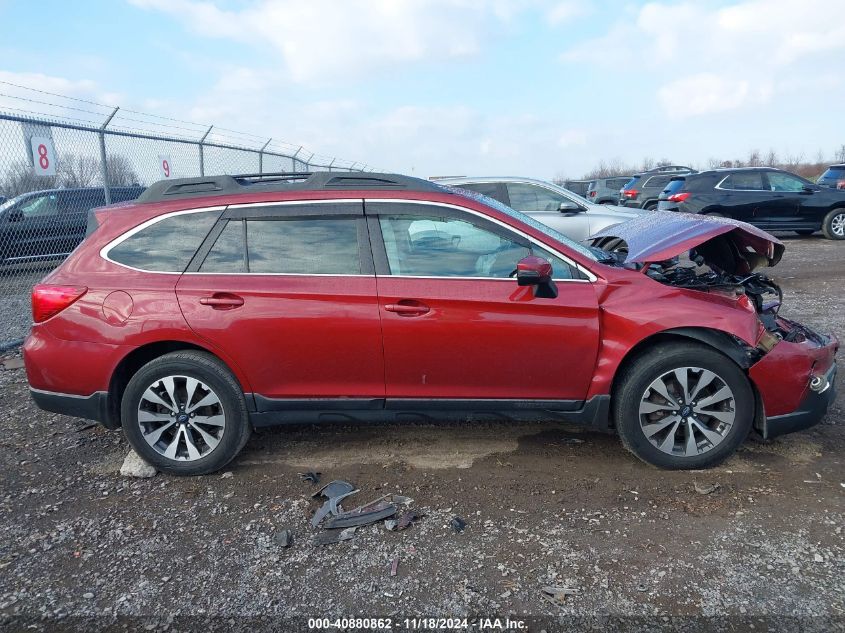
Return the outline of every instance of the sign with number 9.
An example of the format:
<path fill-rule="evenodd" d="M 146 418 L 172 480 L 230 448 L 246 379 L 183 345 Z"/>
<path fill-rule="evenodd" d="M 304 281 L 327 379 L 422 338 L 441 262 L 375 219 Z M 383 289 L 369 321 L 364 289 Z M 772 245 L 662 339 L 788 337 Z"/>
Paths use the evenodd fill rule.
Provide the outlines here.
<path fill-rule="evenodd" d="M 162 178 L 167 179 L 171 177 L 172 171 L 172 163 L 169 155 L 158 155 L 159 163 L 159 168 Z"/>

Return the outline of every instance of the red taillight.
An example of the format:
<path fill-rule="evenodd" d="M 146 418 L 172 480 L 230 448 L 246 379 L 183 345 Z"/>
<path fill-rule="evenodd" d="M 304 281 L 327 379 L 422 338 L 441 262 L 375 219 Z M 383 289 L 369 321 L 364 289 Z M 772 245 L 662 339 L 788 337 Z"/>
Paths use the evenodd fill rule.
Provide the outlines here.
<path fill-rule="evenodd" d="M 837 189 L 845 189 L 845 180 L 840 180 L 838 181 L 837 182 Z"/>
<path fill-rule="evenodd" d="M 684 202 L 692 195 L 688 192 L 683 192 L 674 194 L 668 196 L 667 200 L 671 202 Z"/>
<path fill-rule="evenodd" d="M 597 193 L 594 189 L 593 191 L 590 191 L 589 194 L 590 197 L 596 197 Z"/>
<path fill-rule="evenodd" d="M 33 319 L 35 323 L 41 323 L 64 310 L 84 295 L 87 291 L 87 287 L 42 285 L 38 284 L 33 288 L 31 300 Z"/>
<path fill-rule="evenodd" d="M 637 196 L 639 192 L 636 190 L 630 189 L 632 190 L 623 190 L 622 193 L 623 197 L 625 197 L 631 199 L 635 199 Z"/>

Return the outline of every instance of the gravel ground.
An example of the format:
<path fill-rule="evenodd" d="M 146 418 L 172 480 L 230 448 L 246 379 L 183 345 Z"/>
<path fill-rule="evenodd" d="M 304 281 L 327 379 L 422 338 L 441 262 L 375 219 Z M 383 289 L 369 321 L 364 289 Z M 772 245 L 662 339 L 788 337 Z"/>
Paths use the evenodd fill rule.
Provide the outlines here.
<path fill-rule="evenodd" d="M 0 350 L 4 343 L 21 339 L 27 335 L 32 322 L 30 296 L 32 286 L 39 282 L 51 269 L 57 262 L 50 263 L 28 264 L 16 267 L 12 266 L 5 266 L 0 269 L 0 314 L 2 318 L 0 322 Z"/>
<path fill-rule="evenodd" d="M 22 369 L 0 369 L 0 532 L 0 628 L 11 630 L 127 630 L 306 630 L 309 617 L 392 617 L 393 630 L 422 630 L 405 617 L 467 617 L 469 630 L 482 630 L 487 616 L 522 620 L 529 630 L 706 630 L 845 631 L 845 429 L 841 394 L 822 426 L 766 443 L 750 441 L 730 461 L 710 471 L 664 472 L 638 462 L 613 438 L 561 424 L 467 424 L 295 427 L 257 433 L 227 473 L 195 478 L 127 479 L 117 473 L 129 447 L 120 433 L 35 409 L 28 398 Z M 845 332 L 841 290 L 845 276 L 844 245 L 815 238 L 789 239 L 786 257 L 775 271 L 786 292 L 785 314 L 825 331 Z M 322 471 L 324 481 L 346 479 L 360 488 L 350 507 L 389 493 L 407 494 L 423 517 L 403 532 L 389 532 L 380 524 L 359 529 L 352 540 L 322 547 L 313 546 L 309 519 L 318 504 L 309 497 L 316 488 L 298 478 L 303 469 Z M 545 598 L 540 588 L 551 585 L 571 590 L 555 602 Z M 286 527 L 293 531 L 294 545 L 285 549 L 273 538 Z M 455 514 L 467 521 L 464 533 L 455 533 L 448 524 Z"/>

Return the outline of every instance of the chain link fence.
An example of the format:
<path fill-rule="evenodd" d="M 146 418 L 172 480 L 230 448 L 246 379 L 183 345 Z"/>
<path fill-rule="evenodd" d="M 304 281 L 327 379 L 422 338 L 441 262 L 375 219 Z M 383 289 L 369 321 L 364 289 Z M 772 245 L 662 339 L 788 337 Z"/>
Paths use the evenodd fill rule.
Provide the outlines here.
<path fill-rule="evenodd" d="M 366 165 L 313 154 L 304 149 L 269 139 L 168 118 L 119 109 L 13 85 L 20 90 L 14 95 L 0 92 L 0 312 L 0 349 L 25 337 L 30 325 L 30 288 L 58 264 L 84 239 L 89 209 L 136 198 L 151 183 L 160 179 L 225 174 L 244 174 L 322 170 L 354 171 L 367 169 Z M 19 109 L 17 100 L 41 107 L 41 112 Z M 44 95 L 66 99 L 72 104 L 46 101 Z"/>

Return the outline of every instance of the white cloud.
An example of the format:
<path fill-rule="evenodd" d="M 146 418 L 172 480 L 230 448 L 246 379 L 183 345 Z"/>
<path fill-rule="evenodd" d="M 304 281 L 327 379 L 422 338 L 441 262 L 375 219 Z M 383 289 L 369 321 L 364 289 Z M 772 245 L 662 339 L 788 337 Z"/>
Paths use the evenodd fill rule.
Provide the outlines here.
<path fill-rule="evenodd" d="M 97 82 L 87 79 L 75 80 L 33 72 L 12 72 L 0 70 L 0 81 L 8 83 L 0 84 L 0 92 L 9 96 L 0 96 L 0 108 L 8 109 L 17 114 L 33 113 L 42 115 L 71 117 L 77 119 L 102 121 L 108 110 L 94 105 L 60 98 L 53 95 L 61 95 L 94 102 L 108 106 L 120 104 L 125 96 L 120 93 L 110 92 L 102 89 Z M 69 111 L 66 106 L 78 109 Z"/>
<path fill-rule="evenodd" d="M 723 112 L 750 105 L 758 105 L 769 100 L 771 93 L 771 86 L 765 83 L 752 83 L 744 79 L 730 79 L 711 73 L 702 73 L 695 75 L 685 76 L 660 88 L 658 92 L 658 98 L 665 112 L 672 118 L 683 118 Z"/>
<path fill-rule="evenodd" d="M 614 23 L 604 35 L 578 44 L 560 56 L 565 63 L 594 64 L 635 70 L 640 78 L 665 77 L 673 80 L 653 91 L 666 113 L 675 117 L 694 116 L 739 109 L 764 103 L 775 93 L 794 92 L 796 81 L 820 71 L 812 66 L 814 61 L 826 67 L 824 58 L 812 57 L 820 53 L 845 50 L 845 21 L 838 19 L 821 19 L 832 11 L 830 0 L 745 0 L 720 8 L 704 2 L 651 2 Z"/>
<path fill-rule="evenodd" d="M 574 129 L 567 129 L 559 136 L 558 145 L 563 148 L 568 148 L 576 146 L 583 146 L 587 144 L 588 137 L 586 130 Z"/>
<path fill-rule="evenodd" d="M 569 22 L 588 13 L 589 9 L 588 5 L 584 2 L 580 2 L 575 0 L 569 0 L 561 2 L 557 2 L 546 11 L 546 21 L 553 26 L 557 26 L 564 23 Z"/>
<path fill-rule="evenodd" d="M 485 32 L 495 20 L 507 20 L 521 5 L 509 8 L 500 1 L 478 0 L 319 0 L 262 0 L 239 9 L 225 10 L 206 0 L 130 0 L 137 6 L 164 12 L 183 22 L 189 29 L 205 36 L 223 38 L 263 47 L 281 57 L 292 78 L 301 82 L 364 74 L 373 70 L 411 62 L 454 59 L 471 56 L 479 50 Z"/>

